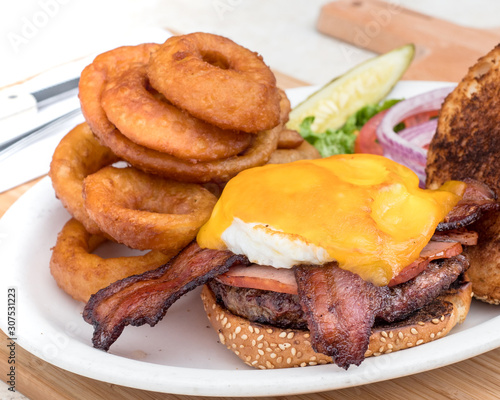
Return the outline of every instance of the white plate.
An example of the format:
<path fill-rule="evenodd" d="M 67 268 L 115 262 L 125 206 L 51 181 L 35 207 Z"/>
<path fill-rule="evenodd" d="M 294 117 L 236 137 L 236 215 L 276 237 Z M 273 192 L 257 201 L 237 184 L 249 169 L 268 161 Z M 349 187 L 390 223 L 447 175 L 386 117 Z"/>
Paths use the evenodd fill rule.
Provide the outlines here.
<path fill-rule="evenodd" d="M 198 290 L 187 295 L 171 307 L 166 316 L 156 327 L 127 327 L 108 353 L 92 348 L 91 341 L 93 328 L 82 320 L 83 305 L 71 299 L 57 287 L 49 272 L 50 248 L 55 244 L 56 236 L 69 216 L 55 197 L 50 181 L 46 178 L 31 189 L 12 206 L 0 221 L 0 252 L 2 259 L 0 270 L 0 328 L 7 333 L 7 295 L 9 287 L 15 287 L 17 295 L 16 331 L 18 344 L 39 358 L 71 372 L 110 383 L 154 391 L 188 395 L 211 396 L 272 396 L 324 391 L 381 381 L 429 370 L 466 359 L 500 346 L 500 308 L 474 301 L 467 321 L 443 339 L 407 350 L 365 360 L 360 367 L 351 367 L 347 372 L 333 365 L 277 370 L 255 370 L 248 367 L 218 343 L 217 333 L 210 328 L 202 307 Z M 447 84 L 430 82 L 402 82 L 396 87 L 393 97 L 409 96 Z M 311 92 L 311 87 L 288 91 L 293 104 Z"/>

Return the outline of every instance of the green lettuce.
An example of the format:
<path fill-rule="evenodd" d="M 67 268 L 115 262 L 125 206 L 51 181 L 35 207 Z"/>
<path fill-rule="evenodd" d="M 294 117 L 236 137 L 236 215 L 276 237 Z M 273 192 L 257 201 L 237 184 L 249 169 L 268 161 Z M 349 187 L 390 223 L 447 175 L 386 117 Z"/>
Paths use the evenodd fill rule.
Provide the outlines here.
<path fill-rule="evenodd" d="M 313 115 L 305 118 L 300 125 L 299 132 L 304 139 L 318 149 L 322 157 L 326 157 L 338 154 L 350 154 L 354 153 L 354 145 L 357 133 L 368 120 L 378 113 L 391 107 L 401 100 L 394 99 L 387 100 L 379 104 L 365 106 L 349 117 L 344 125 L 338 129 L 328 129 L 324 132 L 314 132 L 311 128 L 315 118 Z"/>

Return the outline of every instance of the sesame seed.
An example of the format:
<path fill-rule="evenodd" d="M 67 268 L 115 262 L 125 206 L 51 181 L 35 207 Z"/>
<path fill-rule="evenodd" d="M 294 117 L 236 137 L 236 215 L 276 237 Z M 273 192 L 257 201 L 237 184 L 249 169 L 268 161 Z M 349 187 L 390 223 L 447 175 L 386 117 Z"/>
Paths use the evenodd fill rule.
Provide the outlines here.
<path fill-rule="evenodd" d="M 235 343 L 232 343 L 231 347 L 234 349 L 237 347 Z"/>
<path fill-rule="evenodd" d="M 308 365 L 304 362 L 303 361 L 300 365 L 300 367 L 305 367 Z"/>
<path fill-rule="evenodd" d="M 256 334 L 259 334 L 260 333 L 260 329 L 256 327 L 255 326 L 254 330 Z"/>
<path fill-rule="evenodd" d="M 310 336 L 310 334 L 309 333 L 305 333 L 303 336 L 305 337 L 303 338 L 309 338 Z"/>
<path fill-rule="evenodd" d="M 231 322 L 228 322 L 226 326 L 226 327 L 228 330 L 231 326 Z"/>
<path fill-rule="evenodd" d="M 216 304 L 212 304 L 212 308 L 213 310 L 216 309 Z"/>
<path fill-rule="evenodd" d="M 288 339 L 292 339 L 294 336 L 294 332 L 289 332 L 287 335 L 287 337 Z"/>
<path fill-rule="evenodd" d="M 422 321 L 420 321 L 419 320 L 418 325 L 423 326 L 426 324 Z"/>
<path fill-rule="evenodd" d="M 445 317 L 443 314 L 440 318 L 441 321 L 444 321 Z"/>
<path fill-rule="evenodd" d="M 288 363 L 286 364 L 291 364 L 292 360 L 289 356 L 286 361 Z"/>
<path fill-rule="evenodd" d="M 411 330 L 410 330 L 412 334 L 417 335 L 418 333 L 417 329 L 415 328 L 411 328 Z"/>
<path fill-rule="evenodd" d="M 312 366 L 317 365 L 317 362 L 312 361 L 308 363 L 310 364 L 308 365 Z"/>
<path fill-rule="evenodd" d="M 222 344 L 225 344 L 225 338 L 223 334 L 221 333 L 219 333 L 219 339 Z"/>
<path fill-rule="evenodd" d="M 276 360 L 277 363 L 282 363 L 283 359 L 284 358 L 280 356 L 280 358 L 279 356 Z"/>
<path fill-rule="evenodd" d="M 277 357 L 276 353 L 272 353 L 271 352 L 270 357 L 274 359 L 275 358 Z"/>
<path fill-rule="evenodd" d="M 365 353 L 365 357 L 368 357 L 372 355 L 374 353 L 370 350 L 367 350 Z"/>
<path fill-rule="evenodd" d="M 389 333 L 389 338 L 391 338 L 392 339 L 394 335 L 392 331 L 390 332 Z"/>
<path fill-rule="evenodd" d="M 298 351 L 300 352 L 297 352 L 297 357 L 300 358 L 302 357 L 302 352 Z"/>
<path fill-rule="evenodd" d="M 241 339 L 246 340 L 248 339 L 248 335 L 244 334 L 242 334 L 241 337 Z"/>
<path fill-rule="evenodd" d="M 380 337 L 380 341 L 384 343 L 386 343 L 386 338 L 384 337 Z"/>
<path fill-rule="evenodd" d="M 264 347 L 264 343 L 259 343 L 257 346 L 257 348 L 263 348 Z"/>
<path fill-rule="evenodd" d="M 392 353 L 393 350 L 391 349 L 387 349 L 385 353 L 385 354 Z"/>
<path fill-rule="evenodd" d="M 402 331 L 398 332 L 398 338 L 402 340 L 404 339 L 404 336 L 402 332 L 400 332 Z"/>
<path fill-rule="evenodd" d="M 255 360 L 251 363 L 252 366 L 256 366 L 254 365 L 258 363 L 257 362 L 259 361 Z"/>
<path fill-rule="evenodd" d="M 311 344 L 311 342 L 306 340 L 305 339 L 303 343 L 307 346 L 310 346 Z"/>
<path fill-rule="evenodd" d="M 373 356 L 377 357 L 381 355 L 382 354 L 378 352 L 374 352 L 376 353 L 373 353 Z"/>
<path fill-rule="evenodd" d="M 263 370 L 267 368 L 263 365 L 259 365 L 258 368 Z"/>
<path fill-rule="evenodd" d="M 384 351 L 384 346 L 382 346 L 380 347 L 378 352 L 381 353 Z"/>
<path fill-rule="evenodd" d="M 408 342 L 406 345 L 408 346 L 406 347 L 412 347 L 413 345 L 413 343 L 412 342 Z"/>
<path fill-rule="evenodd" d="M 431 340 L 432 339 L 435 337 L 435 333 L 431 333 L 430 336 Z"/>
<path fill-rule="evenodd" d="M 263 356 L 264 355 L 264 351 L 260 349 L 257 350 L 257 351 L 259 355 Z"/>
<path fill-rule="evenodd" d="M 381 334 L 385 339 L 386 337 L 387 339 L 388 335 L 386 331 L 382 331 Z"/>
<path fill-rule="evenodd" d="M 291 354 L 294 356 L 295 356 L 297 352 L 296 348 L 292 348 L 291 350 Z"/>
<path fill-rule="evenodd" d="M 281 338 L 285 338 L 286 336 L 286 331 L 285 333 L 284 331 L 280 333 L 279 336 Z"/>
<path fill-rule="evenodd" d="M 278 344 L 278 347 L 283 351 L 287 348 L 282 344 Z"/>
<path fill-rule="evenodd" d="M 419 345 L 423 343 L 425 341 L 423 339 L 419 339 L 418 341 L 417 339 L 416 345 Z"/>
<path fill-rule="evenodd" d="M 270 334 L 273 333 L 273 329 L 268 328 L 267 330 L 266 328 L 266 332 Z"/>
<path fill-rule="evenodd" d="M 251 359 L 251 356 L 246 356 L 245 359 L 248 363 Z"/>
<path fill-rule="evenodd" d="M 241 353 L 237 350 L 236 350 L 233 352 L 237 355 L 238 355 Z"/>
<path fill-rule="evenodd" d="M 235 334 L 239 334 L 241 331 L 241 326 L 237 326 L 239 327 L 236 327 L 234 332 Z"/>
<path fill-rule="evenodd" d="M 252 326 L 250 325 L 249 324 L 248 329 L 252 334 L 254 331 L 254 330 Z"/>
<path fill-rule="evenodd" d="M 393 344 L 389 343 L 390 344 L 387 344 L 388 349 L 392 350 L 393 348 Z"/>
<path fill-rule="evenodd" d="M 264 337 L 264 335 L 261 335 L 257 337 L 257 341 L 261 341 Z"/>
<path fill-rule="evenodd" d="M 317 359 L 317 357 L 315 356 L 311 356 L 310 359 L 310 361 L 316 361 Z"/>
<path fill-rule="evenodd" d="M 435 318 L 430 321 L 434 324 L 439 324 L 439 319 Z"/>
<path fill-rule="evenodd" d="M 273 366 L 272 363 L 270 361 L 266 361 L 266 364 L 267 368 L 271 368 L 270 369 L 274 368 L 274 364 Z"/>
<path fill-rule="evenodd" d="M 273 350 L 269 347 L 268 346 L 265 350 L 268 352 L 272 352 Z"/>

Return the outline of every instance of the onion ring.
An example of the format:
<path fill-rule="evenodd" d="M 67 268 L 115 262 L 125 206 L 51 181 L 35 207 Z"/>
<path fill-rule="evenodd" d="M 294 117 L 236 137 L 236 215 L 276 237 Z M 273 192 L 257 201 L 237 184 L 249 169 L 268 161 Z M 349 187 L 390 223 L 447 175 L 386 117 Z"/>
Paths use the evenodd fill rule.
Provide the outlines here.
<path fill-rule="evenodd" d="M 283 122 L 276 127 L 253 136 L 252 144 L 240 155 L 208 162 L 202 162 L 194 163 L 171 156 L 136 144 L 115 129 L 106 133 L 99 131 L 94 131 L 94 133 L 102 143 L 110 148 L 116 154 L 137 168 L 149 173 L 181 181 L 197 183 L 216 182 L 226 182 L 243 170 L 253 167 L 263 165 L 270 159 L 272 153 L 276 150 L 279 137 Z M 290 103 L 284 91 L 280 90 L 281 98 L 280 104 L 282 121 L 286 121 L 290 108 Z"/>
<path fill-rule="evenodd" d="M 177 251 L 193 240 L 199 229 L 209 218 L 217 199 L 214 195 L 200 185 L 167 180 L 160 177 L 147 174 L 132 167 L 120 168 L 108 166 L 89 176 L 84 181 L 83 195 L 85 207 L 90 216 L 102 230 L 118 242 L 139 250 L 151 249 L 166 252 Z"/>
<path fill-rule="evenodd" d="M 238 130 L 255 133 L 273 128 L 280 123 L 280 98 L 276 84 L 275 76 L 259 55 L 223 37 L 205 33 L 193 33 L 191 34 L 171 37 L 152 54 L 148 67 L 148 75 L 152 86 L 178 107 L 186 110 L 191 114 L 220 128 Z"/>
<path fill-rule="evenodd" d="M 278 149 L 272 153 L 271 157 L 268 162 L 268 164 L 282 164 L 300 160 L 311 159 L 316 159 L 321 158 L 319 151 L 312 145 L 306 141 L 303 141 L 298 147 L 291 149 Z"/>
<path fill-rule="evenodd" d="M 151 52 L 155 51 L 159 45 L 151 43 L 147 43 L 135 46 L 123 46 L 98 55 L 91 64 L 84 68 L 81 74 L 79 84 L 79 95 L 82 112 L 91 129 L 95 134 L 99 133 L 100 136 L 115 130 L 115 126 L 109 121 L 101 104 L 102 93 L 108 80 L 138 65 L 148 63 Z"/>
<path fill-rule="evenodd" d="M 157 251 L 151 251 L 143 255 L 137 256 L 109 258 L 105 259 L 92 253 L 97 247 L 106 241 L 104 237 L 88 233 L 82 224 L 75 219 L 70 219 L 58 235 L 56 244 L 52 251 L 50 266 L 51 273 L 59 286 L 77 301 L 87 302 L 92 294 L 116 281 L 132 275 L 141 274 L 149 270 L 155 269 L 168 262 L 174 254 L 167 255 Z"/>
<path fill-rule="evenodd" d="M 278 149 L 294 149 L 300 146 L 305 140 L 297 131 L 289 129 L 283 129 L 280 133 L 279 140 L 277 146 Z"/>
<path fill-rule="evenodd" d="M 223 130 L 196 118 L 156 96 L 146 89 L 149 85 L 145 67 L 137 67 L 129 70 L 109 81 L 102 95 L 101 104 L 108 118 L 121 133 L 137 144 L 183 159 L 198 161 L 210 161 L 236 155 L 246 149 L 251 141 L 251 134 L 237 131 Z"/>
<path fill-rule="evenodd" d="M 49 174 L 56 196 L 71 215 L 76 219 L 83 224 L 86 230 L 94 234 L 98 234 L 101 232 L 98 226 L 89 216 L 84 207 L 84 203 L 82 194 L 83 182 L 85 177 L 96 172 L 103 167 L 114 163 L 120 159 L 107 148 L 101 145 L 96 139 L 86 123 L 82 123 L 71 130 L 59 143 L 54 152 L 50 166 Z"/>

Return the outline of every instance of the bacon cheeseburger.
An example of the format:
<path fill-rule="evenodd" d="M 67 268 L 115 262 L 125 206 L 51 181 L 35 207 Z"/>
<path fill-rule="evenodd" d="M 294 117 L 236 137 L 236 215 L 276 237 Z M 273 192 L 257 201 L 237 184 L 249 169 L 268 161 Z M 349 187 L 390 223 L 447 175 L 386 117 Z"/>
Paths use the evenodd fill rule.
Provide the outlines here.
<path fill-rule="evenodd" d="M 468 314 L 471 298 L 471 287 L 463 275 L 470 265 L 462 254 L 462 245 L 475 244 L 476 235 L 463 229 L 469 215 L 460 202 L 470 204 L 478 192 L 492 194 L 479 183 L 450 181 L 435 191 L 420 189 L 417 176 L 407 168 L 386 158 L 370 155 L 342 155 L 323 159 L 262 167 L 244 171 L 228 183 L 209 220 L 198 233 L 197 242 L 203 248 L 226 250 L 245 255 L 252 264 L 235 266 L 208 283 L 203 289 L 202 296 L 206 312 L 221 341 L 248 365 L 260 368 L 275 368 L 333 363 L 346 369 L 352 364 L 358 365 L 368 356 L 391 352 L 419 345 L 444 336 Z"/>
<path fill-rule="evenodd" d="M 204 284 L 202 296 L 207 314 L 222 343 L 232 350 L 247 364 L 260 369 L 312 365 L 333 362 L 343 368 L 359 364 L 367 357 L 415 346 L 442 337 L 466 317 L 471 299 L 471 288 L 464 275 L 469 266 L 468 260 L 461 254 L 463 245 L 475 245 L 478 235 L 463 228 L 490 209 L 498 206 L 491 191 L 479 182 L 448 181 L 437 190 L 420 190 L 417 176 L 410 170 L 384 157 L 358 154 L 337 156 L 316 160 L 264 166 L 243 171 L 227 184 L 208 221 L 199 232 L 196 239 L 167 264 L 155 270 L 123 279 L 92 295 L 84 310 L 84 320 L 94 325 L 93 345 L 106 351 L 120 335 L 126 325 L 155 324 L 162 319 L 170 305 L 186 292 Z"/>

